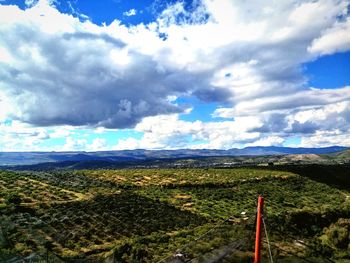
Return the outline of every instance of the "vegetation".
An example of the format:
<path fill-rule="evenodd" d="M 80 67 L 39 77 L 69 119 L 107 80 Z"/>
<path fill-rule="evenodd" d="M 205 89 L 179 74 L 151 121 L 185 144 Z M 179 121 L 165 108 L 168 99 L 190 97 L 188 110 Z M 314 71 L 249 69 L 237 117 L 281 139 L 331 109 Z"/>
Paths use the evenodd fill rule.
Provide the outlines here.
<path fill-rule="evenodd" d="M 47 257 L 53 262 L 62 262 L 77 259 L 88 262 L 171 262 L 176 253 L 179 260 L 193 260 L 190 262 L 251 262 L 253 256 L 256 201 L 258 195 L 263 194 L 266 200 L 265 219 L 270 236 L 274 258 L 281 262 L 303 262 L 303 258 L 313 262 L 327 262 L 326 257 L 339 262 L 350 257 L 350 171 L 348 166 L 319 166 L 290 166 L 224 169 L 144 169 L 57 171 L 37 172 L 22 172 L 0 171 L 0 262 L 17 257 L 31 257 L 33 262 L 42 262 Z M 263 257 L 267 257 L 266 246 Z"/>

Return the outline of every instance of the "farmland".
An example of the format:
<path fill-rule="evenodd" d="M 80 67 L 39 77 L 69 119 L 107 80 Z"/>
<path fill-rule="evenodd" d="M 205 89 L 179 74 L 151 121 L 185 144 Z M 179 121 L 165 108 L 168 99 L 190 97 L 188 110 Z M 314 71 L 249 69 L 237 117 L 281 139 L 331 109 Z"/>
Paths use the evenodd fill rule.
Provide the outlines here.
<path fill-rule="evenodd" d="M 216 262 L 251 262 L 253 256 L 254 238 L 254 226 L 257 196 L 262 193 L 266 200 L 265 217 L 274 259 L 280 262 L 302 262 L 306 259 L 312 262 L 342 261 L 350 258 L 350 190 L 348 165 L 326 166 L 308 166 L 219 169 L 151 169 L 89 170 L 15 171 L 0 171 L 0 261 L 29 257 L 39 261 L 47 257 L 53 262 L 165 262 L 171 262 L 174 252 L 181 254 L 183 259 L 193 262 L 206 262 L 216 258 Z M 268 257 L 265 242 L 263 258 Z"/>

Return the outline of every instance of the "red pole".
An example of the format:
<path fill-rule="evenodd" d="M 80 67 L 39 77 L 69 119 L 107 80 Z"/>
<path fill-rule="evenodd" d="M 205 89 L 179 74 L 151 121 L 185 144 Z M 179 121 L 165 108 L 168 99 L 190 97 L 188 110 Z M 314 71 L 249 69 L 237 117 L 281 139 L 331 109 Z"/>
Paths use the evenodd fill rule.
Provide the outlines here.
<path fill-rule="evenodd" d="M 255 256 L 254 263 L 260 263 L 261 245 L 261 224 L 263 211 L 264 199 L 262 196 L 259 196 L 258 199 L 257 213 L 256 232 L 255 251 Z"/>

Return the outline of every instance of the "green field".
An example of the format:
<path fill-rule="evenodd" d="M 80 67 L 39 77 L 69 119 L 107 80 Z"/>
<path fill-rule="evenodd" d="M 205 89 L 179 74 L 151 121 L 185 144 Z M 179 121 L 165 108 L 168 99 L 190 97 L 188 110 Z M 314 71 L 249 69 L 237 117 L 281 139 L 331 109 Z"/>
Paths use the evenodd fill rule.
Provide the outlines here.
<path fill-rule="evenodd" d="M 146 169 L 22 172 L 0 171 L 0 263 L 16 257 L 29 257 L 34 262 L 44 262 L 47 255 L 51 262 L 135 262 L 171 262 L 175 253 L 182 254 L 185 262 L 252 262 L 254 246 L 254 226 L 257 196 L 262 193 L 265 198 L 265 219 L 275 262 L 346 262 L 350 257 L 350 182 L 349 166 L 300 166 L 269 168 L 205 169 Z M 267 247 L 264 241 L 263 258 L 267 262 Z"/>

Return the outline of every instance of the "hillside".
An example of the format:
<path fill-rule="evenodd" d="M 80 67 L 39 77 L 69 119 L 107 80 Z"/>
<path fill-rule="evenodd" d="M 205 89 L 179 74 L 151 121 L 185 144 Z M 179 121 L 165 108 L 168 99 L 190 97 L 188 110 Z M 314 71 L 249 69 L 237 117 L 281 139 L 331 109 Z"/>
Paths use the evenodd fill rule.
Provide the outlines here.
<path fill-rule="evenodd" d="M 324 154 L 292 154 L 256 155 L 252 156 L 248 155 L 232 156 L 195 156 L 187 157 L 155 158 L 149 157 L 145 159 L 140 157 L 137 159 L 129 157 L 121 157 L 99 158 L 95 159 L 92 157 L 80 159 L 81 153 L 70 160 L 65 161 L 47 162 L 25 165 L 0 166 L 4 169 L 19 170 L 36 170 L 40 171 L 61 170 L 104 169 L 139 168 L 210 168 L 215 167 L 220 168 L 237 167 L 270 166 L 312 164 L 333 165 L 350 163 L 349 150 Z M 131 151 L 135 156 L 137 152 Z M 206 149 L 206 154 L 210 153 Z"/>
<path fill-rule="evenodd" d="M 350 150 L 345 150 L 343 151 L 337 152 L 329 154 L 326 154 L 331 158 L 341 160 L 349 160 L 350 158 Z"/>
<path fill-rule="evenodd" d="M 48 253 L 51 262 L 58 262 L 78 260 L 82 262 L 134 262 L 173 262 L 175 252 L 183 255 L 183 261 L 200 262 L 252 262 L 254 242 L 254 224 L 257 196 L 262 193 L 266 199 L 265 216 L 275 261 L 288 262 L 326 262 L 327 257 L 337 261 L 349 257 L 350 211 L 350 166 L 295 166 L 227 169 L 145 169 L 18 172 L 0 171 L 0 224 L 2 232 L 0 247 L 0 261 L 15 258 L 31 257 L 39 261 Z M 268 256 L 265 242 L 263 256 Z M 221 261 L 210 261 L 219 257 Z"/>
<path fill-rule="evenodd" d="M 324 154 L 337 152 L 348 149 L 347 147 L 333 146 L 334 147 L 318 148 L 300 148 L 278 147 L 249 147 L 241 149 L 217 150 L 202 149 L 196 150 L 189 149 L 171 150 L 134 150 L 112 151 L 90 152 L 0 152 L 0 166 L 31 165 L 42 163 L 80 162 L 109 162 L 122 163 L 131 161 L 135 162 L 140 161 L 147 161 L 159 159 L 180 159 L 189 158 L 212 157 L 220 157 L 229 156 L 233 157 L 242 156 L 255 156 L 276 155 L 299 154 Z"/>

